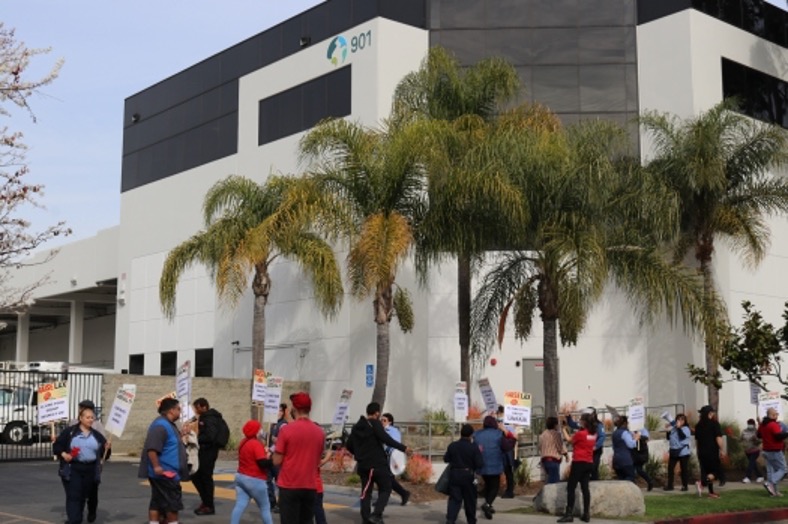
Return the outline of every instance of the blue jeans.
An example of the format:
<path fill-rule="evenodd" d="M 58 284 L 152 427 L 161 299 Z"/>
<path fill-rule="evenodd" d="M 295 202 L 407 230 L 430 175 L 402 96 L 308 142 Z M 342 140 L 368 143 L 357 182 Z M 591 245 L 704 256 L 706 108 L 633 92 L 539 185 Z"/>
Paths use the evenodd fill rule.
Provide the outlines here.
<path fill-rule="evenodd" d="M 560 462 L 546 460 L 542 459 L 542 464 L 547 476 L 547 484 L 557 483 L 560 482 Z"/>
<path fill-rule="evenodd" d="M 786 475 L 786 466 L 785 457 L 782 451 L 763 451 L 763 455 L 766 462 L 767 475 L 766 480 L 774 485 L 776 490 L 776 485 Z"/>
<path fill-rule="evenodd" d="M 263 524 L 273 524 L 268 496 L 267 484 L 265 480 L 245 475 L 240 473 L 236 473 L 235 478 L 235 484 L 237 497 L 235 506 L 232 512 L 230 524 L 239 524 L 242 516 L 249 503 L 250 499 L 254 499 L 260 511 Z"/>

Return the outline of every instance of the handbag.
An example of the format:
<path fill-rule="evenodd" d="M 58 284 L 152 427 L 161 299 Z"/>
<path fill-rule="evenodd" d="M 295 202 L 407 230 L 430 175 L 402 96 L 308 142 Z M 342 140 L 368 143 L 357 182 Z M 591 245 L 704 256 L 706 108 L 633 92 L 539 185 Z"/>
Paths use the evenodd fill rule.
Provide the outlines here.
<path fill-rule="evenodd" d="M 449 487 L 450 479 L 450 472 L 451 468 L 447 464 L 447 466 L 443 471 L 437 481 L 435 485 L 435 490 L 440 493 L 447 495 L 450 493 Z"/>

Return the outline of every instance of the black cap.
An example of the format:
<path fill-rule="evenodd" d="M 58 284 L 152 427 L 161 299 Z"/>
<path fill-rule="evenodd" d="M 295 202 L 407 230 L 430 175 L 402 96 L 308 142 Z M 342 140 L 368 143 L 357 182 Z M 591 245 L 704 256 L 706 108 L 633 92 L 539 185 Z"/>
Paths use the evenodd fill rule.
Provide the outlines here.
<path fill-rule="evenodd" d="M 711 412 L 715 412 L 716 410 L 710 405 L 705 405 L 698 411 L 702 414 L 707 414 Z"/>
<path fill-rule="evenodd" d="M 80 409 L 90 409 L 94 411 L 95 411 L 95 406 L 94 402 L 88 399 L 84 400 L 82 400 L 78 405 Z"/>

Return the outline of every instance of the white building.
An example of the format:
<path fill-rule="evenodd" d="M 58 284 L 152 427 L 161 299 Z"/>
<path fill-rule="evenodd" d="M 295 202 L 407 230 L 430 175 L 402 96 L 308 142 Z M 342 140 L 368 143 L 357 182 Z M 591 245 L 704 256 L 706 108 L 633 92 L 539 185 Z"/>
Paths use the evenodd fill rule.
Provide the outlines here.
<path fill-rule="evenodd" d="M 251 294 L 234 311 L 220 307 L 206 269 L 194 268 L 179 284 L 175 321 L 163 319 L 158 299 L 158 281 L 166 253 L 202 227 L 201 203 L 208 188 L 227 175 L 237 174 L 262 181 L 272 172 L 298 173 L 296 146 L 303 133 L 325 116 L 346 117 L 373 126 L 388 114 L 393 90 L 403 75 L 417 68 L 432 44 L 451 49 L 465 65 L 490 55 L 502 55 L 516 66 L 526 88 L 524 98 L 546 103 L 568 124 L 582 118 L 609 118 L 625 124 L 645 108 L 692 116 L 734 93 L 746 99 L 749 113 L 788 128 L 788 13 L 774 3 L 755 0 L 330 0 L 217 54 L 125 100 L 121 224 L 92 238 L 64 246 L 54 263 L 20 273 L 18 282 L 28 282 L 51 270 L 51 282 L 39 289 L 30 314 L 3 316 L 9 326 L 0 337 L 0 360 L 58 360 L 96 365 L 106 361 L 118 372 L 173 375 L 177 365 L 191 359 L 199 376 L 244 377 L 251 375 Z M 702 345 L 668 326 L 642 329 L 619 295 L 611 291 L 596 309 L 576 348 L 561 348 L 561 400 L 598 405 L 624 405 L 633 396 L 644 395 L 648 405 L 682 403 L 689 410 L 704 404 L 705 390 L 688 381 L 686 363 L 703 364 Z M 267 312 L 267 369 L 288 379 L 310 381 L 317 402 L 315 418 L 327 422 L 343 388 L 354 389 L 352 412 L 359 413 L 371 396 L 366 369 L 375 362 L 375 331 L 369 303 L 356 303 L 348 296 L 337 320 L 325 321 L 310 301 L 310 290 L 293 264 L 280 260 L 272 270 L 273 288 Z M 392 360 L 386 409 L 411 420 L 425 407 L 451 409 L 451 395 L 459 374 L 454 265 L 435 269 L 430 290 L 418 290 L 413 275 L 403 277 L 415 298 L 416 330 L 405 336 L 392 326 Z M 776 219 L 772 224 L 772 249 L 757 271 L 747 270 L 720 245 L 715 258 L 716 279 L 736 321 L 741 300 L 750 299 L 776 324 L 788 294 L 788 283 L 781 277 L 788 268 L 788 222 Z M 533 338 L 523 345 L 509 338 L 485 372 L 500 397 L 506 388 L 537 392 L 542 327 L 535 326 Z M 727 385 L 722 391 L 723 416 L 740 420 L 753 416 L 747 385 Z M 633 139 L 647 156 L 648 146 L 632 127 Z M 770 105 L 755 94 L 765 92 L 772 96 Z"/>

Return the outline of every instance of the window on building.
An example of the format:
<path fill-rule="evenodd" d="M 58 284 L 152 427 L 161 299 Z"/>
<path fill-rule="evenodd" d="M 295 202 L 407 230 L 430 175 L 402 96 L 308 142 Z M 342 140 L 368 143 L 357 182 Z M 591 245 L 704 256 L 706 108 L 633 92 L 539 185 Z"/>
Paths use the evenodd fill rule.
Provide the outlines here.
<path fill-rule="evenodd" d="M 722 57 L 722 72 L 723 94 L 725 98 L 732 97 L 739 98 L 741 112 L 753 118 L 778 125 L 788 130 L 788 82 L 784 81 L 728 59 Z"/>
<path fill-rule="evenodd" d="M 203 349 L 197 349 L 195 352 L 195 366 L 194 368 L 196 377 L 213 377 L 213 348 L 207 348 Z"/>
<path fill-rule="evenodd" d="M 173 351 L 169 352 L 164 352 L 160 354 L 160 376 L 175 376 L 177 367 L 177 352 Z"/>
<path fill-rule="evenodd" d="M 145 354 L 137 354 L 135 355 L 129 355 L 129 366 L 128 373 L 136 375 L 144 375 L 144 366 Z"/>
<path fill-rule="evenodd" d="M 321 120 L 331 117 L 343 117 L 351 114 L 351 66 L 348 65 L 330 73 L 316 78 L 259 101 L 259 120 L 258 145 L 262 145 L 311 128 Z"/>

